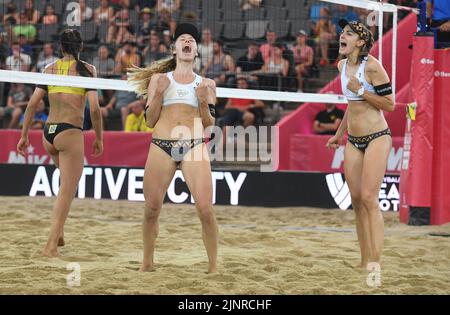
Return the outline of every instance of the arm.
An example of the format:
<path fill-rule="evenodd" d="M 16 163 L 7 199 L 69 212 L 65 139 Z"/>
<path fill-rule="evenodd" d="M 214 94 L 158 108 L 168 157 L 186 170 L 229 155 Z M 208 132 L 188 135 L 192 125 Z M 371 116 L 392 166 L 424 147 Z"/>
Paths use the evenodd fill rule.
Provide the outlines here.
<path fill-rule="evenodd" d="M 20 154 L 24 156 L 26 147 L 28 147 L 29 143 L 28 136 L 30 128 L 32 124 L 36 109 L 37 106 L 45 96 L 46 92 L 44 89 L 37 87 L 34 92 L 29 102 L 25 111 L 22 130 L 20 139 L 17 145 L 17 150 Z"/>
<path fill-rule="evenodd" d="M 102 121 L 102 117 L 99 104 L 97 90 L 87 91 L 87 97 L 89 101 L 90 106 L 89 107 L 90 111 L 90 115 L 94 131 L 95 131 L 96 139 L 94 142 L 93 155 L 97 156 L 101 154 L 103 150 L 103 140 Z M 93 77 L 97 77 L 96 68 L 90 64 L 89 70 L 93 73 Z"/>
<path fill-rule="evenodd" d="M 160 116 L 164 94 L 165 91 L 170 84 L 169 80 L 165 74 L 156 74 L 152 76 L 152 77 L 148 87 L 148 97 L 147 102 L 145 107 L 146 123 L 149 128 L 154 128 Z"/>
<path fill-rule="evenodd" d="M 340 124 L 338 128 L 337 127 L 336 135 L 339 139 L 343 139 L 342 138 L 347 130 L 347 124 L 348 110 L 346 110 L 343 118 L 341 122 L 340 120 Z"/>
<path fill-rule="evenodd" d="M 216 114 L 212 115 L 209 107 L 209 103 L 215 107 L 216 99 L 216 86 L 214 81 L 209 79 L 203 78 L 202 83 L 197 87 L 196 91 L 199 102 L 199 110 L 202 121 L 203 127 L 206 128 L 215 124 L 215 115 Z M 215 108 L 211 110 L 215 110 Z"/>
<path fill-rule="evenodd" d="M 289 62 L 287 60 L 283 59 L 282 58 L 283 64 L 282 75 L 286 77 L 288 75 L 289 67 Z"/>

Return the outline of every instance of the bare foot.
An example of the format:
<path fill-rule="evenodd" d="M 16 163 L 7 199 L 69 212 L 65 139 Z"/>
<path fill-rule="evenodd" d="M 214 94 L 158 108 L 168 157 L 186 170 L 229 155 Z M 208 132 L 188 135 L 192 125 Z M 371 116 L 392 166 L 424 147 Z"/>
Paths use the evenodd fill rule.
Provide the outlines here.
<path fill-rule="evenodd" d="M 141 272 L 151 272 L 155 271 L 155 268 L 151 265 L 142 265 L 139 270 Z"/>
<path fill-rule="evenodd" d="M 207 274 L 212 274 L 217 272 L 217 267 L 210 267 L 207 272 Z"/>
<path fill-rule="evenodd" d="M 52 258 L 58 257 L 60 256 L 56 249 L 51 250 L 46 248 L 45 248 L 42 253 L 42 255 L 47 257 Z"/>
<path fill-rule="evenodd" d="M 58 246 L 61 247 L 65 245 L 65 242 L 63 237 L 60 237 L 58 241 Z"/>

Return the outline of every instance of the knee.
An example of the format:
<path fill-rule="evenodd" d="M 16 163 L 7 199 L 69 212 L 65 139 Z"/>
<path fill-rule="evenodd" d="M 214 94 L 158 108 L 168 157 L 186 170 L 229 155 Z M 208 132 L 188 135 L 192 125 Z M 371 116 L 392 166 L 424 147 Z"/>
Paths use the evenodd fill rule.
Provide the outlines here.
<path fill-rule="evenodd" d="M 145 203 L 145 210 L 144 217 L 145 221 L 154 221 L 158 219 L 161 209 L 162 203 L 158 203 L 153 201 L 150 201 Z"/>
<path fill-rule="evenodd" d="M 214 218 L 214 216 L 211 203 L 202 201 L 196 203 L 196 206 L 198 214 L 199 217 L 202 222 L 202 223 L 206 223 L 211 222 Z"/>
<path fill-rule="evenodd" d="M 378 209 L 378 195 L 375 193 L 368 191 L 363 191 L 361 195 L 361 203 L 367 211 L 374 209 Z"/>

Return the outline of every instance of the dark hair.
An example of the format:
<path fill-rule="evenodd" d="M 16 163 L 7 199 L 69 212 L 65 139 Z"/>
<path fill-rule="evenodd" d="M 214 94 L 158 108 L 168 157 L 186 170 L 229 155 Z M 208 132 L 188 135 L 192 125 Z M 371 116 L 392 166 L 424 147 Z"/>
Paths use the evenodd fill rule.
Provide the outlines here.
<path fill-rule="evenodd" d="M 60 38 L 60 42 L 62 50 L 66 53 L 71 55 L 75 58 L 76 62 L 76 69 L 81 76 L 92 77 L 93 75 L 86 66 L 84 62 L 79 59 L 79 54 L 83 47 L 83 44 L 80 33 L 77 29 L 66 29 L 61 33 Z"/>

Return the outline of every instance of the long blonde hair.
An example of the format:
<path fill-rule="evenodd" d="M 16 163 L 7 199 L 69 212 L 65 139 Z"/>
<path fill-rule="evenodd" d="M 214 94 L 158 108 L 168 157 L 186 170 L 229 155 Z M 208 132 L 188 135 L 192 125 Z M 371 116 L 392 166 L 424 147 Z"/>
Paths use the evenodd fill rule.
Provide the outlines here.
<path fill-rule="evenodd" d="M 176 59 L 175 55 L 170 57 L 153 62 L 152 64 L 144 68 L 134 66 L 127 69 L 128 83 L 134 87 L 137 94 L 146 98 L 148 97 L 148 87 L 152 76 L 157 73 L 166 73 L 175 70 L 176 66 Z"/>

